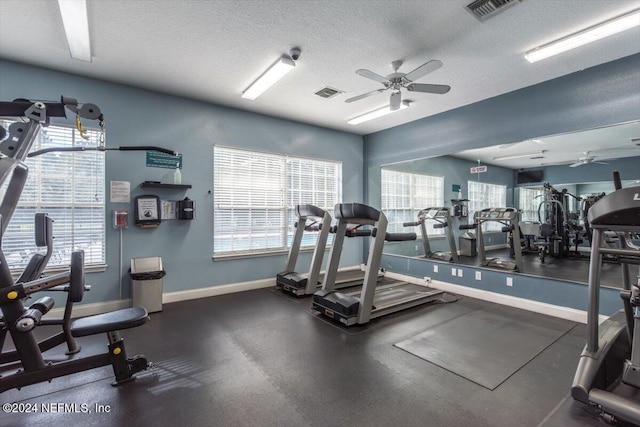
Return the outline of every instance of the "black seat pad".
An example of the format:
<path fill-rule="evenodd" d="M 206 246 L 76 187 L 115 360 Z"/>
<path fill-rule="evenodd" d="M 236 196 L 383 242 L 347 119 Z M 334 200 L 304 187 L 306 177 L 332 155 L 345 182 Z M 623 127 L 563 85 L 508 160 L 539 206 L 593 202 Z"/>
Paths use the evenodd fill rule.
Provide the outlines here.
<path fill-rule="evenodd" d="M 146 309 L 139 307 L 134 307 L 86 317 L 75 320 L 71 325 L 71 333 L 73 337 L 78 337 L 131 328 L 143 325 L 149 320 Z"/>

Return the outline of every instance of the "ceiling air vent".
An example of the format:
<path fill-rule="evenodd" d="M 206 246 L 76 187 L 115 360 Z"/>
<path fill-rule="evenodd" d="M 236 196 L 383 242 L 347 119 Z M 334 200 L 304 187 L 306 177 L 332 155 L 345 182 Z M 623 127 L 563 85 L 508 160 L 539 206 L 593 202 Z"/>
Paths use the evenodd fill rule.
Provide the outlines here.
<path fill-rule="evenodd" d="M 323 98 L 329 99 L 334 97 L 345 92 L 340 90 L 329 87 L 326 87 L 314 93 L 317 95 Z"/>
<path fill-rule="evenodd" d="M 471 12 L 478 20 L 483 21 L 496 14 L 500 12 L 522 0 L 476 0 L 466 6 L 467 10 Z"/>

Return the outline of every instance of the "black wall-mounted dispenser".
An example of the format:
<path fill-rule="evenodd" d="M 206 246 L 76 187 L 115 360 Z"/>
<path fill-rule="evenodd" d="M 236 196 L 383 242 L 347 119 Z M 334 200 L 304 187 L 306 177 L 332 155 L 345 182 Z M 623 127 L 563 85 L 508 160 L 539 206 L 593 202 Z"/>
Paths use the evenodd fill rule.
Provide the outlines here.
<path fill-rule="evenodd" d="M 178 219 L 185 220 L 193 220 L 195 216 L 195 202 L 187 197 L 185 199 L 177 201 L 177 215 Z"/>

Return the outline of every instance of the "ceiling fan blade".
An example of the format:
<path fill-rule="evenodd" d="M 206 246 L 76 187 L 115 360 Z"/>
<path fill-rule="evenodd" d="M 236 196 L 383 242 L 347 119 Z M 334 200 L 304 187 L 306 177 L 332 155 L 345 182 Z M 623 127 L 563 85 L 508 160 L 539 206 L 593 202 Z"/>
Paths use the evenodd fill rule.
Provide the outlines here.
<path fill-rule="evenodd" d="M 357 74 L 362 76 L 373 80 L 384 84 L 386 85 L 391 83 L 388 79 L 373 72 L 365 69 L 360 69 L 356 71 Z"/>
<path fill-rule="evenodd" d="M 407 80 L 412 82 L 444 66 L 442 62 L 438 60 L 431 60 L 415 69 L 403 77 Z"/>
<path fill-rule="evenodd" d="M 593 163 L 606 165 L 610 164 L 608 162 L 596 161 L 591 162 Z"/>
<path fill-rule="evenodd" d="M 392 111 L 395 111 L 399 109 L 401 105 L 401 95 L 400 91 L 395 91 L 391 93 L 390 100 L 390 108 L 388 108 Z"/>
<path fill-rule="evenodd" d="M 387 89 L 379 89 L 373 91 L 362 94 L 345 100 L 346 103 L 349 103 L 363 99 L 376 94 L 382 92 Z"/>
<path fill-rule="evenodd" d="M 407 86 L 407 90 L 411 91 L 420 92 L 439 94 L 446 94 L 452 88 L 447 85 L 425 84 L 412 83 Z"/>
<path fill-rule="evenodd" d="M 570 164 L 569 167 L 573 167 L 572 168 L 580 166 L 586 164 L 583 162 L 578 161 L 578 162 Z"/>

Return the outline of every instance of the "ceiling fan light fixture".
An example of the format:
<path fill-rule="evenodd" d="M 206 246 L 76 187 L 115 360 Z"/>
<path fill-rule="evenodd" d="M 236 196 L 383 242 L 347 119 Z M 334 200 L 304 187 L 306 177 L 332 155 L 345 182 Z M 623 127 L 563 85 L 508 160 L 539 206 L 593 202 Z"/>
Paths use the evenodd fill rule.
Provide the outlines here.
<path fill-rule="evenodd" d="M 494 157 L 493 160 L 496 161 L 509 160 L 513 159 L 526 158 L 530 158 L 534 157 L 541 156 L 547 152 L 547 150 L 540 150 L 542 151 L 534 152 L 535 153 L 517 154 L 509 155 Z"/>
<path fill-rule="evenodd" d="M 529 51 L 525 54 L 525 58 L 532 63 L 570 50 L 601 39 L 635 27 L 640 25 L 640 9 L 636 10 L 593 26 L 563 38 L 557 40 Z"/>
<path fill-rule="evenodd" d="M 355 117 L 348 120 L 347 123 L 351 125 L 357 125 L 367 121 L 381 117 L 385 115 L 389 114 L 408 108 L 410 104 L 408 101 L 403 101 L 397 110 L 391 110 L 390 105 L 386 105 L 361 115 Z"/>
<path fill-rule="evenodd" d="M 293 59 L 287 55 L 283 55 L 266 71 L 247 88 L 242 94 L 242 98 L 254 100 L 258 97 L 283 77 L 296 66 Z"/>
<path fill-rule="evenodd" d="M 58 4 L 62 19 L 71 57 L 74 59 L 88 62 L 92 61 L 90 41 L 86 0 L 58 0 Z"/>

